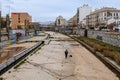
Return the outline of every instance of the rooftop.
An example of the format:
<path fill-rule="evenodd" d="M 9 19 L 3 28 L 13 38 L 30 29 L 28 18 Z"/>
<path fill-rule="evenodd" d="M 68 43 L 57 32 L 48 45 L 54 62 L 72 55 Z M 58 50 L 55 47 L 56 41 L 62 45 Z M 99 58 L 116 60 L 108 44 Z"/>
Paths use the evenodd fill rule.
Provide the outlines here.
<path fill-rule="evenodd" d="M 95 11 L 90 14 L 91 15 L 102 12 L 108 12 L 106 11 L 115 12 L 120 12 L 120 10 L 112 7 L 103 7 L 103 8 L 95 10 Z"/>

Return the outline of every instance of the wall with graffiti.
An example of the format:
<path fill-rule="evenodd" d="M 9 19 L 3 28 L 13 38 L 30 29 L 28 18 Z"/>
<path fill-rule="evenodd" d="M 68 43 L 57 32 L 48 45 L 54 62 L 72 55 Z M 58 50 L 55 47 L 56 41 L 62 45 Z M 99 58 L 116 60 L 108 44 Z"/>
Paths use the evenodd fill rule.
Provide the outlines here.
<path fill-rule="evenodd" d="M 120 48 L 120 33 L 113 32 L 109 32 L 95 31 L 88 31 L 88 37 L 91 38 L 92 38 L 103 41 L 104 42 L 111 44 L 115 46 L 119 46 Z"/>
<path fill-rule="evenodd" d="M 100 31 L 88 30 L 88 37 L 91 38 L 99 40 L 113 45 L 115 46 L 119 46 L 120 48 L 120 33 L 118 32 L 110 32 Z M 79 34 L 80 36 L 84 36 L 84 31 L 86 30 L 80 30 L 76 33 Z"/>

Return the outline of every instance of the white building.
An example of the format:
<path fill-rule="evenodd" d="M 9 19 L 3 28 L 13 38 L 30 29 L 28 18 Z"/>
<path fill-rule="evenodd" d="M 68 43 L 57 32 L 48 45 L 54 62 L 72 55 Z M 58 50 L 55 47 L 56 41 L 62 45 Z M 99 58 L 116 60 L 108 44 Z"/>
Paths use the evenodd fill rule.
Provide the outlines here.
<path fill-rule="evenodd" d="M 77 23 L 80 24 L 84 19 L 85 21 L 86 16 L 90 14 L 92 12 L 92 8 L 87 5 L 84 4 L 83 6 L 78 8 L 77 11 Z"/>
<path fill-rule="evenodd" d="M 103 7 L 103 8 L 95 10 L 95 11 L 88 15 L 87 14 L 86 20 L 87 18 L 87 26 L 92 27 L 100 27 L 98 26 L 103 27 L 108 27 L 106 26 L 112 23 L 114 23 L 118 24 L 120 17 L 120 10 L 115 8 L 109 7 Z"/>
<path fill-rule="evenodd" d="M 116 19 L 117 18 L 112 18 L 108 20 L 107 21 L 107 25 L 112 24 L 110 23 L 115 23 L 117 27 L 118 26 L 120 25 L 120 18 Z"/>
<path fill-rule="evenodd" d="M 67 26 L 68 24 L 66 20 L 66 18 L 65 20 L 62 16 L 58 16 L 60 17 L 57 17 L 55 22 L 56 26 Z"/>

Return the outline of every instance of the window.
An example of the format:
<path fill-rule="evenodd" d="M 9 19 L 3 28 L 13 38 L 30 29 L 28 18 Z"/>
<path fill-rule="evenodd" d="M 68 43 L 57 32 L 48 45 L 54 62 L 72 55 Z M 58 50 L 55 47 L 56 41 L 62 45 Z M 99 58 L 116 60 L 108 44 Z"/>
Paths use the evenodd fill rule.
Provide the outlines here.
<path fill-rule="evenodd" d="M 104 12 L 104 16 L 107 16 L 106 12 L 105 14 Z"/>
<path fill-rule="evenodd" d="M 20 20 L 18 20 L 18 23 L 20 23 Z"/>
<path fill-rule="evenodd" d="M 117 18 L 118 17 L 118 13 L 116 13 Z"/>
<path fill-rule="evenodd" d="M 18 19 L 18 23 L 20 23 L 20 16 Z"/>
<path fill-rule="evenodd" d="M 116 13 L 114 13 L 114 16 L 116 16 Z"/>
<path fill-rule="evenodd" d="M 113 16 L 112 15 L 112 13 L 111 12 L 107 12 L 107 17 Z"/>

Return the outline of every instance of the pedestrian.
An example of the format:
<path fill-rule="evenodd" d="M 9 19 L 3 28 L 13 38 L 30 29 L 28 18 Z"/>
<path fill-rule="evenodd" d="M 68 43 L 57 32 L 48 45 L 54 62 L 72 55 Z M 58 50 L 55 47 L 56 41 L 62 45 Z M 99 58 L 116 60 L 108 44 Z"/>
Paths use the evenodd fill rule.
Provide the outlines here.
<path fill-rule="evenodd" d="M 68 52 L 66 48 L 65 54 L 65 58 L 67 58 L 68 54 Z"/>

